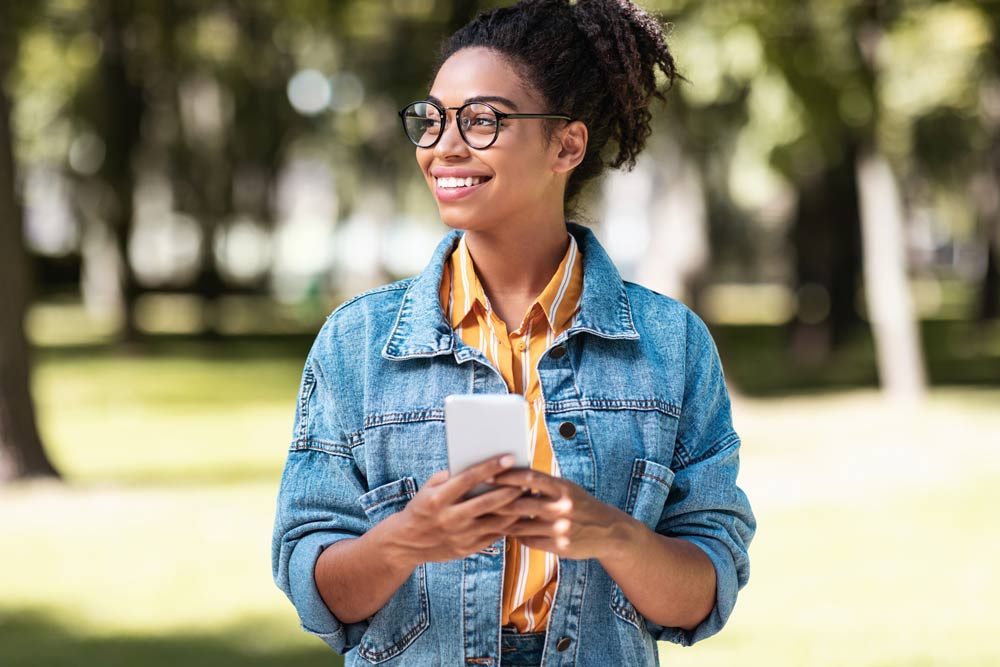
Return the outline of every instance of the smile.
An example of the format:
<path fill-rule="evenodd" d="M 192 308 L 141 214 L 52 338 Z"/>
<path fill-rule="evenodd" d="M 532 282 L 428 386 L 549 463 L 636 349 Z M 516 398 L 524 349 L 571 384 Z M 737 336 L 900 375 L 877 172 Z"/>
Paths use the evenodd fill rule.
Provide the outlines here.
<path fill-rule="evenodd" d="M 438 188 L 447 189 L 470 187 L 474 186 L 489 180 L 489 177 L 467 177 L 463 178 L 445 177 L 436 179 L 436 184 Z"/>
<path fill-rule="evenodd" d="M 434 177 L 434 193 L 438 203 L 452 203 L 471 197 L 492 180 L 492 176 L 468 176 L 464 177 Z"/>

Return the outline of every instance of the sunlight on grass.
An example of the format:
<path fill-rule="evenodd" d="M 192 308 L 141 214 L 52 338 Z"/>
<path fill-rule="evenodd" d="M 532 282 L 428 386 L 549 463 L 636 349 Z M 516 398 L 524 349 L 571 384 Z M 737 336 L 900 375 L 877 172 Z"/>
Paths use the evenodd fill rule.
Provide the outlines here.
<path fill-rule="evenodd" d="M 0 552 L 0 664 L 46 665 L 114 664 L 131 665 L 282 665 L 292 655 L 296 664 L 341 664 L 322 642 L 301 632 L 295 611 L 271 580 L 270 539 L 277 485 L 289 442 L 302 360 L 278 358 L 75 356 L 48 360 L 43 353 L 35 378 L 41 424 L 50 454 L 67 479 L 67 484 L 34 483 L 0 491 L 0 523 L 15 540 Z M 30 645 L 35 634 L 47 636 L 43 649 Z"/>
<path fill-rule="evenodd" d="M 171 358 L 79 359 L 40 364 L 36 382 L 43 432 L 55 464 L 75 481 L 112 480 L 119 483 L 219 483 L 274 476 L 280 470 L 291 435 L 296 394 L 303 360 Z"/>
<path fill-rule="evenodd" d="M 277 484 L 290 435 L 302 358 L 260 356 L 86 356 L 42 359 L 36 378 L 43 434 L 68 484 L 32 483 L 0 491 L 0 524 L 5 527 L 0 561 L 0 663 L 33 667 L 71 665 L 335 665 L 341 662 L 322 642 L 301 632 L 293 608 L 270 579 L 270 538 Z M 994 569 L 1000 555 L 993 511 L 1000 503 L 999 390 L 937 390 L 923 408 L 909 411 L 883 405 L 872 391 L 766 400 L 737 399 L 733 415 L 743 439 L 741 483 L 754 504 L 760 526 L 751 550 L 752 576 L 728 627 L 718 636 L 688 649 L 660 644 L 662 663 L 676 667 L 793 665 L 885 667 L 1000 664 L 1000 652 L 989 629 L 1000 585 Z"/>
<path fill-rule="evenodd" d="M 811 667 L 945 665 L 970 667 L 1000 663 L 1000 648 L 994 640 L 995 601 L 1000 595 L 1000 580 L 995 573 L 995 564 L 1000 561 L 1000 538 L 985 527 L 995 523 L 993 514 L 1000 501 L 1000 475 L 980 478 L 971 477 L 958 486 L 947 485 L 864 507 L 850 504 L 845 509 L 826 503 L 792 509 L 758 508 L 759 534 L 751 548 L 752 576 L 724 633 L 689 650 L 661 645 L 661 660 L 674 667 L 718 667 L 736 665 L 807 665 Z"/>
<path fill-rule="evenodd" d="M 0 508 L 0 524 L 18 540 L 4 549 L 0 577 L 0 648 L 18 639 L 5 636 L 5 614 L 15 623 L 26 609 L 43 615 L 47 623 L 69 629 L 78 641 L 103 637 L 220 637 L 236 643 L 241 650 L 265 655 L 307 649 L 329 658 L 325 645 L 301 632 L 293 608 L 271 581 L 269 548 L 276 482 L 246 483 L 216 487 L 155 488 L 69 487 L 45 483 L 28 485 L 6 492 Z M 252 630 L 237 636 L 248 625 Z"/>
<path fill-rule="evenodd" d="M 995 508 L 1000 506 L 1000 393 L 995 389 L 937 389 L 927 404 L 917 409 L 887 405 L 872 391 L 769 400 L 739 400 L 734 407 L 734 419 L 743 439 L 741 484 L 753 502 L 760 528 L 750 550 L 752 576 L 725 631 L 691 650 L 660 644 L 663 663 L 678 667 L 718 667 L 734 665 L 886 666 L 972 666 L 1000 664 L 1000 647 L 993 641 L 994 601 L 1000 597 L 1000 581 L 994 566 L 1000 559 L 1000 536 L 993 529 Z"/>

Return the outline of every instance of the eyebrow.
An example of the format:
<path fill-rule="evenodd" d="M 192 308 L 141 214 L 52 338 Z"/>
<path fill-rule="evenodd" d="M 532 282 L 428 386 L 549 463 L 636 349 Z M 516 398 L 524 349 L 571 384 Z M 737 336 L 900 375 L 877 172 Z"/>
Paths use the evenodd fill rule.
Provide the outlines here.
<path fill-rule="evenodd" d="M 514 102 L 507 98 L 500 96 L 475 96 L 466 99 L 464 103 L 479 102 L 493 102 L 505 105 L 517 112 L 518 107 Z M 427 100 L 439 105 L 443 107 L 444 105 L 441 100 L 432 95 L 428 95 Z"/>

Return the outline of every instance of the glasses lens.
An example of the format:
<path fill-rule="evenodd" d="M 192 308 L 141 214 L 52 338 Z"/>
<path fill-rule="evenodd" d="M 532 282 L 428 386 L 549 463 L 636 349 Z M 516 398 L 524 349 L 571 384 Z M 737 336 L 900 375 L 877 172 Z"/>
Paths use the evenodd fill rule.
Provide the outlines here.
<path fill-rule="evenodd" d="M 463 108 L 459 121 L 462 132 L 468 144 L 474 148 L 485 148 L 493 142 L 497 134 L 498 128 L 497 116 L 491 108 L 482 104 L 471 104 Z"/>
<path fill-rule="evenodd" d="M 411 142 L 420 147 L 426 147 L 433 144 L 440 132 L 441 124 L 441 113 L 438 108 L 428 102 L 418 102 L 410 105 L 403 110 L 403 124 L 406 133 Z"/>

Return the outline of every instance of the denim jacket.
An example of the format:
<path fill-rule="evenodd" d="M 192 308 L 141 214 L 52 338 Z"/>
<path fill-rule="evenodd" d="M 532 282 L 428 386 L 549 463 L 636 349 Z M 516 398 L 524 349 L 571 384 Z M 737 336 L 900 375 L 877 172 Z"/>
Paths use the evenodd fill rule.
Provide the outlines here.
<path fill-rule="evenodd" d="M 402 510 L 432 473 L 447 467 L 443 402 L 448 394 L 507 392 L 503 378 L 484 356 L 455 336 L 438 302 L 443 265 L 461 233 L 453 230 L 438 246 L 428 267 L 418 276 L 371 290 L 344 303 L 327 318 L 307 358 L 298 396 L 293 438 L 280 484 L 272 546 L 273 578 L 295 606 L 304 629 L 346 656 L 346 665 L 420 666 L 499 665 L 501 596 L 505 549 L 503 540 L 463 559 L 421 564 L 378 612 L 361 622 L 341 623 L 318 594 L 312 571 L 321 552 L 339 539 L 358 537 L 383 519 Z M 544 417 L 561 474 L 604 502 L 621 509 L 660 534 L 683 538 L 705 550 L 717 572 L 717 598 L 711 614 L 693 631 L 657 625 L 639 613 L 597 560 L 559 559 L 557 591 L 548 621 L 543 666 L 590 667 L 657 665 L 657 640 L 689 645 L 721 630 L 749 576 L 748 548 L 756 522 L 745 495 L 737 486 L 739 438 L 732 428 L 729 400 L 716 348 L 703 322 L 679 302 L 623 280 L 593 234 L 583 226 L 567 223 L 584 257 L 584 283 L 580 314 L 568 330 L 555 339 L 537 365 L 545 406 Z"/>

